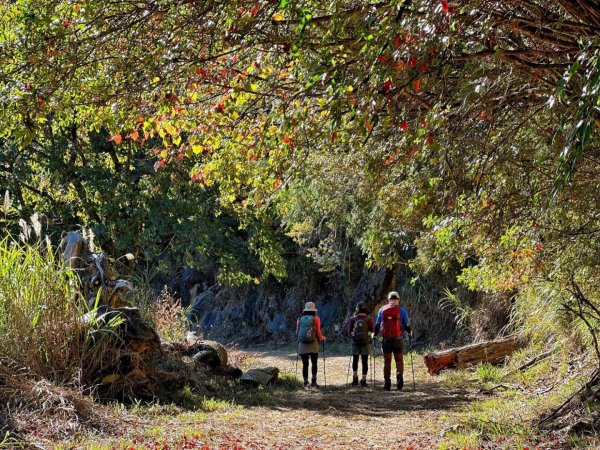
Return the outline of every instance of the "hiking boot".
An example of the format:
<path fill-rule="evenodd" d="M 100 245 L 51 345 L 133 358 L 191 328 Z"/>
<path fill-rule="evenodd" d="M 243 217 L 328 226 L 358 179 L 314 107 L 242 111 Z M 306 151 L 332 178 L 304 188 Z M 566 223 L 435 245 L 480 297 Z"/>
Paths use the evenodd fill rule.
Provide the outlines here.
<path fill-rule="evenodd" d="M 362 387 L 366 387 L 367 385 L 367 381 L 364 377 L 362 380 L 361 378 L 360 385 Z"/>
<path fill-rule="evenodd" d="M 389 391 L 391 390 L 391 380 L 387 379 L 384 383 L 384 390 Z"/>
<path fill-rule="evenodd" d="M 309 384 L 308 380 L 304 380 L 303 386 L 306 390 L 307 389 L 309 388 Z"/>
<path fill-rule="evenodd" d="M 402 373 L 397 373 L 397 388 L 398 390 L 402 390 L 404 384 L 403 375 Z"/>
<path fill-rule="evenodd" d="M 316 379 L 313 379 L 311 382 L 310 387 L 318 389 L 319 388 L 319 384 L 318 386 Z"/>
<path fill-rule="evenodd" d="M 358 386 L 359 382 L 358 380 L 358 376 L 353 376 L 352 383 L 351 385 L 354 386 Z"/>

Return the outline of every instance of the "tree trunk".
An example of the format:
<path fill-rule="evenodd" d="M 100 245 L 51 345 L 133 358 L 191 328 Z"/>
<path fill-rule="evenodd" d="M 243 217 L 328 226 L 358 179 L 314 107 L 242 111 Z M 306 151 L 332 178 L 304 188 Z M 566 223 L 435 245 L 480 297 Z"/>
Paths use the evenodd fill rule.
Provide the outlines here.
<path fill-rule="evenodd" d="M 424 361 L 431 375 L 435 375 L 444 369 L 464 368 L 472 366 L 482 362 L 487 362 L 491 364 L 498 364 L 503 362 L 507 356 L 511 354 L 518 346 L 517 338 L 512 337 L 501 339 L 500 340 L 483 342 L 469 345 L 462 347 L 445 350 L 438 352 L 430 353 L 424 356 Z"/>

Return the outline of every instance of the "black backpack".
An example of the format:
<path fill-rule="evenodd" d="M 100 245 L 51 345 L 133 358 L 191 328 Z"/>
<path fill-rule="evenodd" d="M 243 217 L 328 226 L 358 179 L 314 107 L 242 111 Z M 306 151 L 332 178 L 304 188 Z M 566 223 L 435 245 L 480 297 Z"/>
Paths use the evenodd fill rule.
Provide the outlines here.
<path fill-rule="evenodd" d="M 369 340 L 368 317 L 361 317 L 357 318 L 353 325 L 352 336 L 354 344 L 359 347 L 367 346 L 369 344 Z"/>

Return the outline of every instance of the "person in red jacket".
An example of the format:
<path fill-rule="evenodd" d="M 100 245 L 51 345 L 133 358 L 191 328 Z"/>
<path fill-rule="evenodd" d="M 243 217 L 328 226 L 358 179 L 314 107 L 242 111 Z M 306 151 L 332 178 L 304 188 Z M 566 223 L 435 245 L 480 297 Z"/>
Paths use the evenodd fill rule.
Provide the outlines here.
<path fill-rule="evenodd" d="M 404 384 L 403 373 L 403 330 L 407 331 L 409 335 L 413 335 L 409 322 L 409 318 L 405 307 L 399 307 L 400 301 L 399 292 L 393 291 L 388 294 L 388 304 L 381 307 L 376 318 L 375 329 L 375 335 L 379 334 L 382 338 L 382 348 L 384 359 L 384 389 L 389 391 L 391 388 L 391 363 L 393 354 L 396 366 L 396 371 L 397 389 L 401 390 Z"/>
<path fill-rule="evenodd" d="M 326 340 L 322 334 L 321 329 L 321 322 L 314 302 L 307 302 L 301 316 L 297 319 L 296 328 L 296 332 L 298 343 L 298 352 L 302 361 L 302 371 L 305 389 L 309 386 L 308 377 L 308 367 L 310 358 L 312 375 L 310 387 L 318 388 L 317 379 L 318 368 L 319 342 Z"/>
<path fill-rule="evenodd" d="M 352 367 L 353 373 L 352 386 L 358 386 L 358 362 L 360 354 L 362 365 L 362 377 L 360 383 L 361 386 L 367 386 L 368 360 L 371 353 L 371 339 L 370 334 L 374 332 L 374 324 L 372 319 L 368 314 L 368 310 L 364 301 L 357 304 L 354 316 L 351 317 L 348 324 L 348 331 L 352 339 Z"/>

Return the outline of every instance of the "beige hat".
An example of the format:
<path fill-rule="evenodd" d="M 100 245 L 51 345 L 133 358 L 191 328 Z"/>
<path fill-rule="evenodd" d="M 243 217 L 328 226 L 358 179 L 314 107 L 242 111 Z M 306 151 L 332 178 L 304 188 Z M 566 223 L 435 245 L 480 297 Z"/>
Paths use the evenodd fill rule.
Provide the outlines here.
<path fill-rule="evenodd" d="M 314 302 L 307 302 L 303 311 L 311 311 L 315 312 L 317 311 L 316 306 Z"/>

